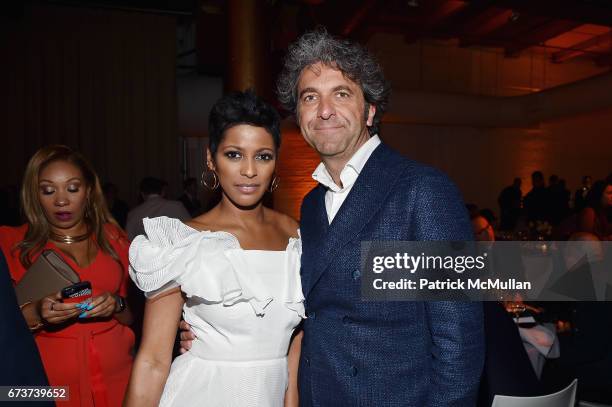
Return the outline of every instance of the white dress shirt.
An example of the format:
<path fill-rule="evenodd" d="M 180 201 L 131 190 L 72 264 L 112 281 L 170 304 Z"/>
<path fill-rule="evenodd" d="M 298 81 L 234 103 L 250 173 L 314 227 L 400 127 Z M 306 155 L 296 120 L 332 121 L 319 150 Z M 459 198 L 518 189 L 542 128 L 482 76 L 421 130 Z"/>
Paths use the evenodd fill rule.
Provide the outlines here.
<path fill-rule="evenodd" d="M 312 174 L 312 178 L 316 181 L 327 187 L 327 191 L 325 195 L 325 204 L 328 220 L 330 225 L 352 188 L 359 175 L 372 153 L 381 142 L 379 135 L 374 135 L 363 145 L 358 150 L 350 159 L 340 173 L 341 187 L 336 184 L 322 161 Z"/>

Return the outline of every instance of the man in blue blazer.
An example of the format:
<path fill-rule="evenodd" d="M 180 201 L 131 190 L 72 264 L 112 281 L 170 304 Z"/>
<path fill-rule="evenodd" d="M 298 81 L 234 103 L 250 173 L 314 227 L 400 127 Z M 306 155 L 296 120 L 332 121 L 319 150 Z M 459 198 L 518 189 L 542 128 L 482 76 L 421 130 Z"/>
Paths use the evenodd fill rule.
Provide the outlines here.
<path fill-rule="evenodd" d="M 319 183 L 305 198 L 302 204 L 300 226 L 303 245 L 302 266 L 302 281 L 308 317 L 305 321 L 299 372 L 300 405 L 305 406 L 474 406 L 484 358 L 482 307 L 480 303 L 460 302 L 369 302 L 361 301 L 360 262 L 360 245 L 362 241 L 383 240 L 473 240 L 471 226 L 458 190 L 443 173 L 405 158 L 381 142 L 378 136 L 380 120 L 386 107 L 390 91 L 380 67 L 366 50 L 357 44 L 339 40 L 320 30 L 306 34 L 290 47 L 278 84 L 279 100 L 294 112 L 304 138 L 319 154 L 322 161 L 312 176 Z"/>

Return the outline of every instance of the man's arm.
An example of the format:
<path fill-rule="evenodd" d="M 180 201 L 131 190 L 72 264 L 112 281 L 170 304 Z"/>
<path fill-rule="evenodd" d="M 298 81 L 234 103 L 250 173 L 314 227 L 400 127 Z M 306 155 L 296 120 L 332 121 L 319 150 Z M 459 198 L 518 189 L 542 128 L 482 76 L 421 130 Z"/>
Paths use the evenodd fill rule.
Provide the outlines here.
<path fill-rule="evenodd" d="M 471 407 L 476 404 L 477 393 L 484 362 L 484 336 L 482 304 L 477 302 L 439 301 L 426 303 L 427 317 L 431 334 L 431 346 L 432 367 L 428 406 L 452 406 Z M 415 240 L 456 241 L 473 240 L 471 227 L 463 201 L 456 187 L 447 177 L 433 169 L 427 169 L 425 176 L 420 176 L 414 189 L 414 205 L 413 225 L 415 232 Z"/>
<path fill-rule="evenodd" d="M 427 314 L 430 326 L 432 345 L 432 367 L 431 388 L 428 399 L 428 406 L 452 406 L 471 407 L 475 405 L 484 361 L 484 340 L 482 304 L 477 302 L 440 301 L 426 303 Z"/>

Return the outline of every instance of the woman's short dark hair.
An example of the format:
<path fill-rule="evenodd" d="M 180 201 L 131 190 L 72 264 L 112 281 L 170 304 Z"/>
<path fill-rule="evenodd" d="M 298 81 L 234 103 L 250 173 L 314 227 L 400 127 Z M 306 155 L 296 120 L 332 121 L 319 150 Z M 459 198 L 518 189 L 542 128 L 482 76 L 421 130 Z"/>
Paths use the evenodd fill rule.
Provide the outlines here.
<path fill-rule="evenodd" d="M 233 92 L 228 94 L 217 101 L 210 112 L 209 119 L 209 148 L 213 156 L 215 155 L 219 145 L 223 138 L 225 131 L 234 126 L 244 124 L 260 127 L 264 128 L 272 137 L 277 151 L 281 144 L 280 127 L 280 117 L 276 109 L 256 95 L 253 91 L 249 90 L 244 92 Z"/>
<path fill-rule="evenodd" d="M 290 46 L 285 59 L 283 69 L 277 82 L 277 92 L 279 100 L 287 110 L 296 113 L 298 99 L 297 88 L 300 76 L 304 68 L 319 63 L 338 69 L 348 78 L 360 86 L 362 90 L 366 104 L 364 115 L 367 114 L 369 105 L 375 105 L 376 111 L 372 125 L 369 129 L 371 135 L 378 133 L 381 119 L 387 107 L 390 94 L 390 85 L 385 79 L 382 69 L 370 52 L 359 44 L 349 41 L 335 38 L 322 28 L 305 34 Z"/>

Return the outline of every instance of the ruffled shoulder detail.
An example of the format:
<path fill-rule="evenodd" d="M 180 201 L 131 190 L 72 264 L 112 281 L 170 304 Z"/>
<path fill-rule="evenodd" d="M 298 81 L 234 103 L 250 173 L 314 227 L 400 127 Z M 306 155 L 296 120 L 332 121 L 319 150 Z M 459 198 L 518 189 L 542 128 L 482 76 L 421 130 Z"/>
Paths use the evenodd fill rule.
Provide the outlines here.
<path fill-rule="evenodd" d="M 155 218 L 143 218 L 143 224 L 146 235 L 139 235 L 133 240 L 129 250 L 130 276 L 135 283 L 148 297 L 152 297 L 168 289 L 178 286 L 183 286 L 182 282 L 192 273 L 197 273 L 203 276 L 207 274 L 203 269 L 213 269 L 211 262 L 203 262 L 202 255 L 209 259 L 221 256 L 224 250 L 239 247 L 239 243 L 233 235 L 223 232 L 200 232 L 186 225 L 178 219 L 163 216 Z"/>
<path fill-rule="evenodd" d="M 205 302 L 222 304 L 228 306 L 241 302 L 249 302 L 257 315 L 264 315 L 266 308 L 273 299 L 268 289 L 255 274 L 251 272 L 237 238 L 232 234 L 221 231 L 216 232 L 198 231 L 186 225 L 179 220 L 165 217 L 143 219 L 146 236 L 137 236 L 130 247 L 130 276 L 147 297 L 152 297 L 169 289 L 180 286 L 182 291 L 189 297 L 196 297 Z M 291 239 L 287 248 L 287 270 L 291 275 L 287 280 L 283 296 L 288 307 L 303 315 L 303 298 L 299 273 L 301 246 L 299 239 Z"/>

